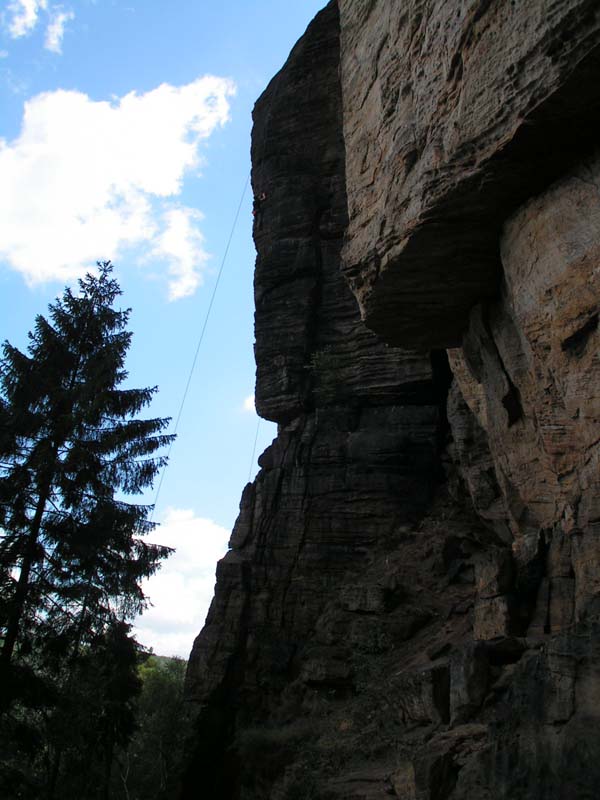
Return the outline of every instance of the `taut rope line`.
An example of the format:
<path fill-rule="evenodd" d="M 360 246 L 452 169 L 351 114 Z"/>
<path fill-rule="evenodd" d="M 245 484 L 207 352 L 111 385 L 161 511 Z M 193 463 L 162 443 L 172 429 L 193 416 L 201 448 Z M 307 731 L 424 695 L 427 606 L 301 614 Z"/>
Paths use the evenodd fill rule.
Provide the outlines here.
<path fill-rule="evenodd" d="M 200 334 L 177 415 L 174 428 L 172 432 L 173 434 L 177 433 L 198 357 L 222 274 L 236 227 L 249 182 L 251 176 L 248 173 L 234 219 L 216 280 Z M 154 514 L 159 498 L 168 464 L 175 439 L 169 445 L 167 456 L 167 462 L 161 472 L 152 510 L 150 521 L 154 520 Z"/>

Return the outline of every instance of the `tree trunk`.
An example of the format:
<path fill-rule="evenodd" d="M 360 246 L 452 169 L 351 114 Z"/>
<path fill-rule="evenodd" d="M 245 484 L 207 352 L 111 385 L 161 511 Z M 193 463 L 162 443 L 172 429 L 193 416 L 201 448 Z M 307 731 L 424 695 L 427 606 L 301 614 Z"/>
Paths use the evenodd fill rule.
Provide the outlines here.
<path fill-rule="evenodd" d="M 105 756 L 106 758 L 103 794 L 102 796 L 103 800 L 110 800 L 110 788 L 114 751 L 114 736 L 111 736 L 110 741 L 107 743 Z"/>
<path fill-rule="evenodd" d="M 47 502 L 49 498 L 53 470 L 42 485 L 27 541 L 16 589 L 9 614 L 6 632 L 0 656 L 2 687 L 0 691 L 0 713 L 6 711 L 12 701 L 11 683 L 8 674 L 19 632 L 22 617 L 29 590 L 29 581 L 31 570 L 36 557 L 36 549 Z M 57 454 L 53 448 L 52 466 Z"/>
<path fill-rule="evenodd" d="M 56 752 L 53 760 L 51 772 L 48 784 L 47 796 L 48 800 L 54 800 L 57 782 L 60 770 L 62 755 L 62 747 L 59 745 L 56 750 Z"/>

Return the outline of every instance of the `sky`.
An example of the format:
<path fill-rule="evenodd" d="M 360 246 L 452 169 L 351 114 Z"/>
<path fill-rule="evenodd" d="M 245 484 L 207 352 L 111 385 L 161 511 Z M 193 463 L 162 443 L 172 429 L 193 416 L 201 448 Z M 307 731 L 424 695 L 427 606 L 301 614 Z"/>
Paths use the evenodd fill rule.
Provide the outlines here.
<path fill-rule="evenodd" d="M 160 654 L 187 657 L 213 597 L 215 562 L 225 553 L 244 484 L 256 473 L 256 458 L 275 436 L 275 426 L 256 417 L 253 401 L 254 384 L 252 279 L 255 253 L 251 235 L 251 189 L 247 186 L 252 106 L 326 0 L 64 0 L 0 0 L 0 338 L 24 349 L 36 315 L 99 260 L 111 260 L 123 292 L 122 307 L 130 307 L 133 341 L 127 362 L 130 385 L 160 387 L 149 414 L 177 418 L 221 265 L 223 269 L 180 419 L 177 438 L 157 499 L 156 488 L 144 500 L 156 503 L 154 540 L 177 550 L 144 587 L 153 605 L 134 625 L 138 641 Z"/>

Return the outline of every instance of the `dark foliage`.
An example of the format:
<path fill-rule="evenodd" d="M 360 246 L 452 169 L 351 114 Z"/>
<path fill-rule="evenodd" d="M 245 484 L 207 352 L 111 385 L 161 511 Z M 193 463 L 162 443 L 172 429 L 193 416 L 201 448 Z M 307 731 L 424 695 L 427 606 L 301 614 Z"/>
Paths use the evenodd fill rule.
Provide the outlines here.
<path fill-rule="evenodd" d="M 125 357 L 132 337 L 126 328 L 130 311 L 112 308 L 120 292 L 108 261 L 80 282 L 78 295 L 67 289 L 49 309 L 49 319 L 38 315 L 26 355 L 5 341 L 0 367 L 0 754 L 1 795 L 8 797 L 108 797 L 115 749 L 124 746 L 134 730 L 132 704 L 140 687 L 137 671 L 137 648 L 126 621 L 146 606 L 140 580 L 153 574 L 169 549 L 147 543 L 142 537 L 152 529 L 148 506 L 123 501 L 123 496 L 136 494 L 150 485 L 166 459 L 155 454 L 173 439 L 163 433 L 169 419 L 137 419 L 138 412 L 148 406 L 157 388 L 123 389 Z M 68 782 L 85 776 L 86 782 L 73 785 Z"/>
<path fill-rule="evenodd" d="M 186 662 L 180 659 L 151 656 L 140 667 L 142 690 L 136 705 L 136 715 L 137 729 L 127 748 L 121 749 L 116 758 L 117 766 L 115 773 L 112 797 L 116 800 L 168 800 L 179 795 L 182 761 L 186 739 L 190 733 L 190 723 L 188 707 L 184 702 L 183 690 Z"/>

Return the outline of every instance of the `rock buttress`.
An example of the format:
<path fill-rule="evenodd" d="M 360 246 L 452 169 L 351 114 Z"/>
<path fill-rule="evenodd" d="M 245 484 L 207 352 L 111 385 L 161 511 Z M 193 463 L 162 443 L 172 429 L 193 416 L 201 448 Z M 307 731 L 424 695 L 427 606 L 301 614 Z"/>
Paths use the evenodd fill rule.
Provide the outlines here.
<path fill-rule="evenodd" d="M 339 24 L 336 4 L 331 4 L 317 17 L 256 105 L 252 147 L 254 192 L 257 199 L 254 233 L 258 254 L 255 277 L 257 389 L 258 413 L 279 423 L 278 436 L 259 460 L 261 469 L 254 483 L 246 487 L 227 556 L 218 564 L 216 592 L 205 626 L 193 647 L 187 677 L 187 694 L 199 710 L 197 744 L 187 779 L 185 797 L 260 798 L 286 796 L 286 782 L 297 780 L 286 769 L 297 761 L 290 751 L 316 721 L 311 714 L 358 690 L 351 655 L 356 648 L 392 648 L 429 620 L 433 611 L 409 602 L 409 614 L 382 622 L 380 632 L 362 624 L 362 608 L 384 616 L 387 602 L 396 607 L 409 600 L 390 572 L 389 585 L 358 586 L 376 548 L 385 546 L 410 530 L 429 504 L 439 468 L 439 402 L 429 357 L 387 347 L 361 324 L 358 306 L 340 272 L 340 253 L 346 226 L 346 207 L 339 71 Z M 341 602 L 339 621 L 331 610 Z"/>

